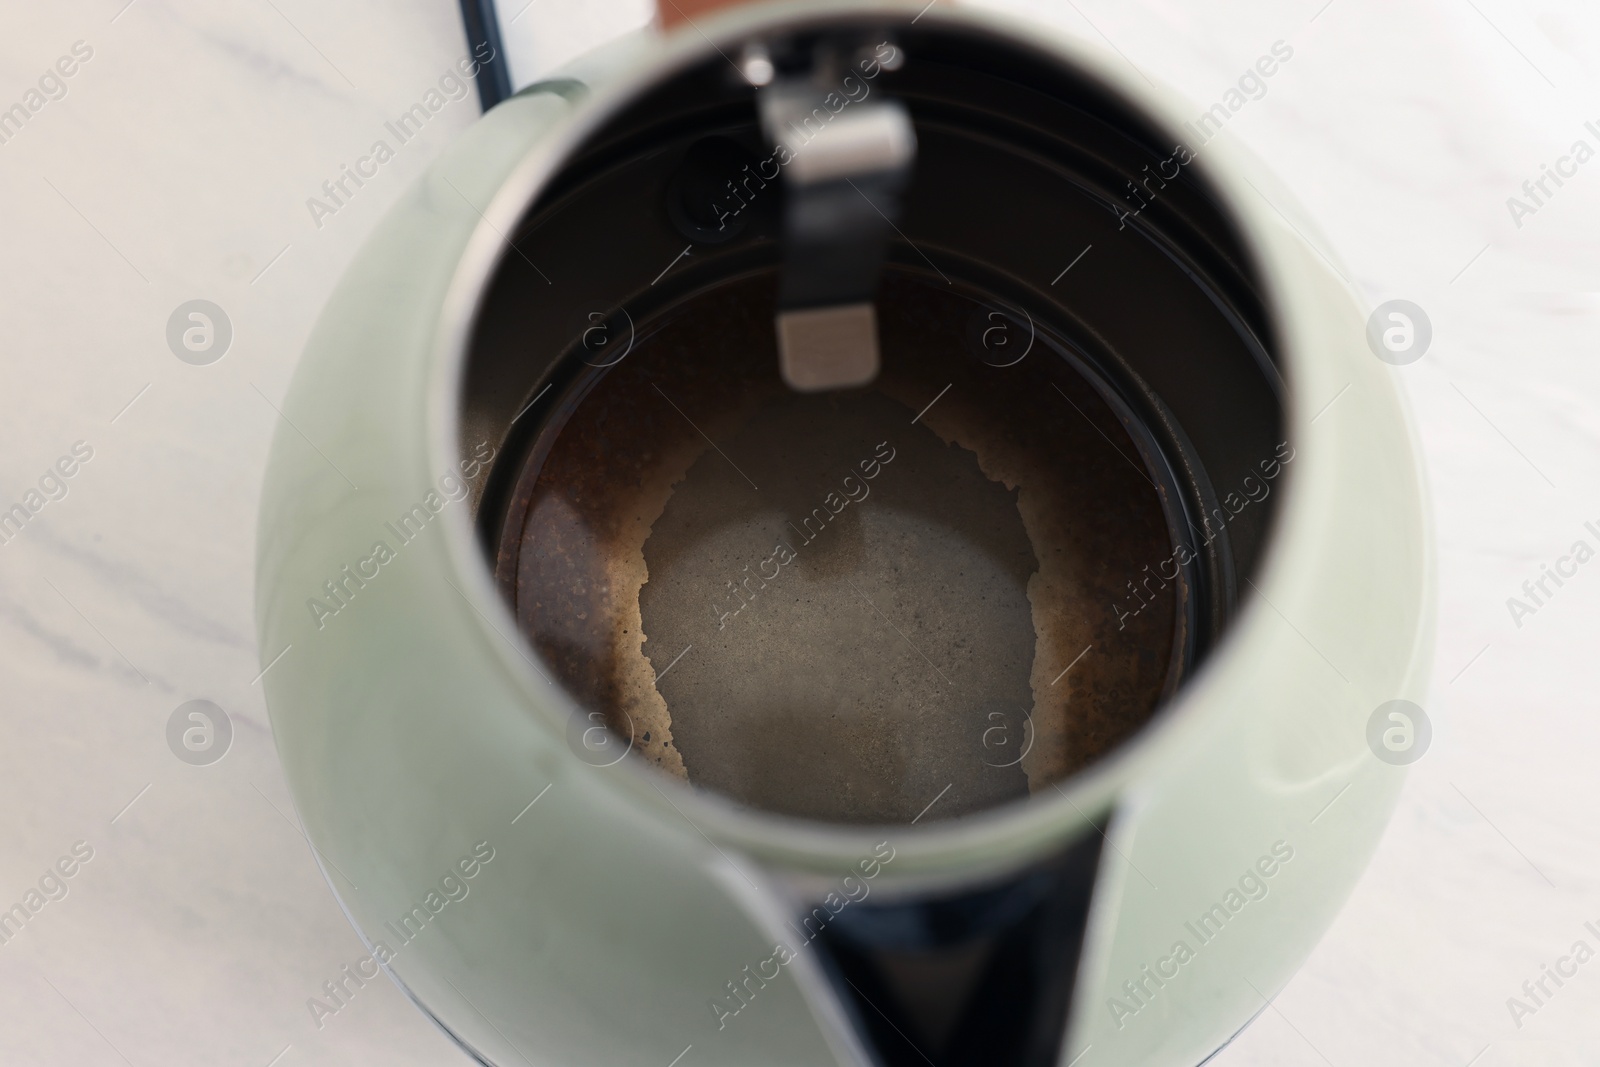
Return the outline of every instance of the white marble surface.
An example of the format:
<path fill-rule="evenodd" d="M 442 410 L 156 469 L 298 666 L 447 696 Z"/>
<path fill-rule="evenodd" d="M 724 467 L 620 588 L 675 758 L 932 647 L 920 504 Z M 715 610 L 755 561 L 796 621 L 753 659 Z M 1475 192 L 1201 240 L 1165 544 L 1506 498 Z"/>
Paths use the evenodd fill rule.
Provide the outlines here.
<path fill-rule="evenodd" d="M 0 11 L 0 107 L 9 107 L 80 39 L 94 54 L 0 151 L 0 309 L 0 508 L 10 507 L 78 440 L 95 450 L 68 487 L 0 551 L 0 722 L 0 908 L 10 907 L 80 839 L 95 855 L 0 953 L 0 1064 L 459 1064 L 467 1061 L 389 986 L 373 983 L 319 1030 L 305 1000 L 360 951 L 296 831 L 261 700 L 252 624 L 254 508 L 277 403 L 321 302 L 367 232 L 401 190 L 477 112 L 474 97 L 449 104 L 335 215 L 316 227 L 304 203 L 466 52 L 454 1 L 318 4 L 305 0 L 69 0 Z M 1600 1060 L 1600 962 L 1590 962 L 1518 1030 L 1504 1002 L 1600 918 L 1600 699 L 1595 696 L 1600 567 L 1585 568 L 1518 630 L 1504 602 L 1600 517 L 1600 296 L 1600 160 L 1588 165 L 1518 229 L 1504 201 L 1599 119 L 1600 11 L 1588 0 L 1242 0 L 1226 7 L 1194 0 L 1006 2 L 1114 47 L 1204 108 L 1280 37 L 1296 55 L 1230 126 L 1290 185 L 1368 300 L 1408 297 L 1428 309 L 1436 336 L 1426 359 L 1395 371 L 1412 400 L 1437 522 L 1441 604 L 1431 750 L 1415 767 L 1394 822 L 1347 909 L 1275 1005 L 1213 1062 L 1229 1067 L 1332 1064 L 1562 1065 Z M 637 1 L 532 0 L 507 43 L 522 76 L 637 18 Z M 190 367 L 167 351 L 164 324 L 177 304 L 200 296 L 222 305 L 235 326 L 232 347 L 217 364 Z M 233 749 L 213 766 L 186 766 L 166 748 L 170 713 L 193 697 L 217 701 L 234 721 Z"/>

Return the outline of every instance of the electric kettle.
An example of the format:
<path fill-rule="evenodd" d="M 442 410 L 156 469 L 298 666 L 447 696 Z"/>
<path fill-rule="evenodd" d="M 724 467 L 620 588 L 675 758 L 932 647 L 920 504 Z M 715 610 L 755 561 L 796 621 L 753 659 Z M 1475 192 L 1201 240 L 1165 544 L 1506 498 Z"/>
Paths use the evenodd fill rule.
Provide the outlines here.
<path fill-rule="evenodd" d="M 1368 747 L 1368 721 L 1392 700 L 1421 700 L 1431 647 L 1432 566 L 1416 451 L 1390 365 L 1368 350 L 1366 316 L 1287 195 L 1256 162 L 1113 53 L 990 13 L 911 3 L 755 3 L 612 43 L 498 105 L 458 140 L 383 221 L 332 296 L 295 374 L 264 486 L 259 533 L 258 628 L 274 734 L 309 841 L 367 952 L 307 1005 L 321 1020 L 382 971 L 483 1064 L 1197 1065 L 1259 1013 L 1306 956 L 1361 872 L 1393 805 L 1405 768 Z"/>

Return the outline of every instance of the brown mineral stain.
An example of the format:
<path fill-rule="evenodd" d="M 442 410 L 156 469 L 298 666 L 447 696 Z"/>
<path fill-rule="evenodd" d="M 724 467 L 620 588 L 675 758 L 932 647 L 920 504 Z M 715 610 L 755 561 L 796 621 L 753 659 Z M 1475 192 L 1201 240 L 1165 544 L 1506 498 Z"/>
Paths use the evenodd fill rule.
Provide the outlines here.
<path fill-rule="evenodd" d="M 770 275 L 730 283 L 668 315 L 627 357 L 578 396 L 569 396 L 525 462 L 496 570 L 522 628 L 562 683 L 582 705 L 600 709 L 637 751 L 667 772 L 761 806 L 824 818 L 908 817 L 910 799 L 888 796 L 902 786 L 908 797 L 944 770 L 936 746 L 968 746 L 950 758 L 988 765 L 984 699 L 1016 684 L 999 659 L 1016 653 L 1033 745 L 1021 763 L 1028 791 L 1039 791 L 1097 760 L 1149 718 L 1169 684 L 1179 590 L 1164 586 L 1144 611 L 1122 619 L 1111 606 L 1127 598 L 1126 584 L 1171 553 L 1161 501 L 1112 409 L 1058 355 L 1038 345 L 1015 367 L 987 366 L 971 342 L 974 304 L 939 288 L 890 274 L 878 300 L 885 371 L 873 389 L 841 395 L 866 401 L 859 417 L 876 427 L 902 422 L 901 441 L 917 434 L 950 453 L 920 452 L 922 495 L 894 505 L 923 515 L 899 531 L 891 520 L 889 480 L 872 502 L 839 511 L 839 571 L 855 587 L 880 578 L 879 596 L 904 613 L 906 625 L 968 673 L 944 686 L 836 584 L 761 589 L 776 600 L 809 591 L 837 599 L 791 617 L 823 647 L 856 627 L 877 659 L 857 681 L 879 676 L 906 694 L 890 699 L 816 685 L 793 663 L 753 689 L 731 660 L 716 661 L 719 582 L 704 591 L 704 619 L 695 619 L 702 582 L 747 559 L 742 541 L 714 561 L 684 555 L 723 527 L 737 526 L 731 510 L 716 529 L 698 529 L 687 496 L 673 525 L 683 535 L 651 541 L 678 492 L 692 489 L 696 509 L 725 498 L 750 500 L 752 521 L 793 508 L 746 483 L 757 473 L 715 448 L 734 442 L 771 468 L 762 433 L 795 401 L 777 378 Z M 1009 577 L 992 596 L 963 572 L 955 541 L 939 540 L 938 484 L 973 463 L 1000 503 L 972 505 L 990 512 L 984 532 L 970 534 L 1008 559 L 1006 521 L 1032 550 L 1017 580 L 1024 619 L 1020 638 L 992 643 L 1010 632 Z M 948 574 L 947 595 L 896 572 L 896 544 L 924 546 Z M 1012 794 L 991 772 L 974 770 L 968 810 Z M 927 734 L 897 749 L 896 732 L 912 708 L 938 709 Z M 816 732 L 838 728 L 839 715 L 863 742 L 859 751 L 841 748 Z M 796 758 L 786 767 L 761 745 L 763 713 L 769 735 Z M 828 783 L 807 801 L 804 758 Z M 741 695 L 733 710 L 755 725 L 736 731 L 720 706 Z M 820 551 L 797 563 L 814 583 L 825 560 Z M 674 736 L 675 717 L 696 737 L 682 754 Z M 855 414 L 807 447 L 833 445 Z M 650 580 L 681 583 L 671 595 L 645 589 Z M 962 491 L 963 499 L 988 500 L 979 484 Z M 775 648 L 776 628 L 749 648 Z M 657 682 L 686 644 L 694 649 Z M 836 619 L 837 633 L 813 625 L 820 618 Z M 915 425 L 909 421 L 949 385 Z"/>

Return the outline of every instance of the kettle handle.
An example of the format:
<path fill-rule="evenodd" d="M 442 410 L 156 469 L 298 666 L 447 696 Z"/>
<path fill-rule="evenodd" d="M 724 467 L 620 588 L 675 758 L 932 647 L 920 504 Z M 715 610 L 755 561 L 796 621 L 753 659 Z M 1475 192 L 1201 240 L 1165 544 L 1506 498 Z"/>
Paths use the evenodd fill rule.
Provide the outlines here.
<path fill-rule="evenodd" d="M 670 29 L 686 22 L 692 22 L 694 16 L 743 3 L 751 2 L 751 0 L 656 0 L 658 25 L 664 29 Z"/>
<path fill-rule="evenodd" d="M 663 29 L 671 29 L 683 23 L 692 21 L 695 16 L 744 3 L 756 2 L 753 0 L 657 0 L 657 23 Z"/>

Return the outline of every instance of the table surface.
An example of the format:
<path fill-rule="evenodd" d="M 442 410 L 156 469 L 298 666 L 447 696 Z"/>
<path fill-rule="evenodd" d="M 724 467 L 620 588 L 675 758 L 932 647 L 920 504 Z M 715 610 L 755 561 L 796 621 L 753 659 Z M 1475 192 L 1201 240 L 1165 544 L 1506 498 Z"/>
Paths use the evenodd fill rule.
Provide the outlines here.
<path fill-rule="evenodd" d="M 73 47 L 37 111 L 1 145 L 0 510 L 24 498 L 62 457 L 93 450 L 22 532 L 0 547 L 0 717 L 0 908 L 22 899 L 72 846 L 94 851 L 20 935 L 0 946 L 0 1061 L 9 1064 L 461 1064 L 468 1061 L 388 984 L 374 982 L 319 1028 L 305 1001 L 362 950 L 320 878 L 295 821 L 263 706 L 253 628 L 255 504 L 279 402 L 317 311 L 367 233 L 406 186 L 478 113 L 473 95 L 451 103 L 334 214 L 315 219 L 306 204 L 467 51 L 455 2 L 79 0 L 9 6 L 0 18 L 0 109 L 22 101 Z M 1600 314 L 1600 164 L 1582 167 L 1532 213 L 1516 220 L 1506 202 L 1599 123 L 1600 8 L 1584 0 L 1240 0 L 1225 7 L 1192 0 L 1021 0 L 1003 4 L 1113 47 L 1204 109 L 1280 38 L 1295 54 L 1228 127 L 1293 188 L 1365 300 L 1410 299 L 1427 309 L 1435 336 L 1424 360 L 1393 371 L 1409 396 L 1429 474 L 1441 581 L 1430 751 L 1413 768 L 1393 823 L 1349 903 L 1296 978 L 1216 1065 L 1579 1064 L 1600 1057 L 1600 965 L 1583 968 L 1519 1026 L 1505 1002 L 1600 920 L 1595 654 L 1600 568 L 1583 568 L 1532 615 L 1515 620 L 1506 603 L 1600 519 L 1600 365 L 1592 355 Z M 535 0 L 516 16 L 507 49 L 524 78 L 642 17 L 640 1 Z M 235 731 L 225 760 L 198 767 L 174 759 L 165 730 L 176 707 L 200 697 L 224 707 Z M 204 367 L 174 359 L 165 330 L 174 308 L 198 297 L 222 306 L 234 330 L 225 358 Z"/>

